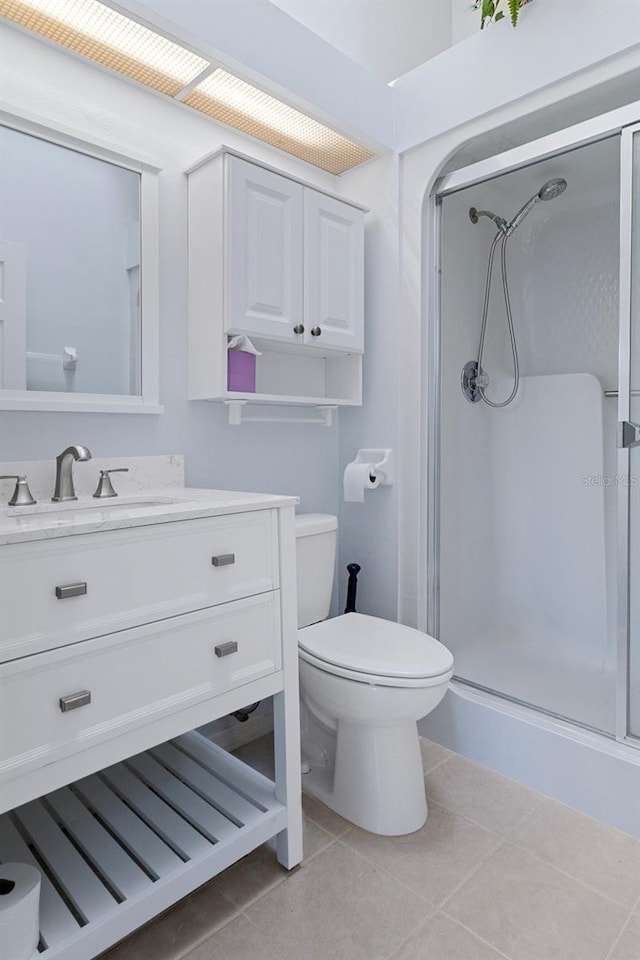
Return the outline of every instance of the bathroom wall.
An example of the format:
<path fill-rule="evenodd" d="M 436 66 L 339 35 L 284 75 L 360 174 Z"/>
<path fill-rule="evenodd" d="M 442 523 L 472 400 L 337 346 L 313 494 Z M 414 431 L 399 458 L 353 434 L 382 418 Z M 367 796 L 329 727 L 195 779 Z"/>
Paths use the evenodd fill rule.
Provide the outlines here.
<path fill-rule="evenodd" d="M 224 143 L 326 188 L 334 189 L 335 178 L 287 156 L 264 147 L 166 100 L 13 30 L 2 28 L 2 85 L 6 106 L 19 106 L 49 119 L 82 130 L 86 137 L 109 141 L 126 153 L 127 148 L 155 158 L 162 168 L 160 196 L 160 389 L 165 412 L 160 416 L 37 412 L 7 412 L 0 414 L 0 460 L 52 459 L 70 441 L 87 445 L 95 456 L 110 457 L 115 465 L 122 456 L 180 452 L 185 455 L 187 484 L 296 494 L 301 497 L 301 510 L 336 513 L 338 504 L 338 429 L 313 426 L 247 424 L 231 428 L 226 422 L 226 410 L 220 403 L 188 402 L 186 373 L 187 241 L 186 179 L 183 168 Z"/>
<path fill-rule="evenodd" d="M 365 271 L 366 317 L 363 407 L 341 410 L 339 434 L 339 474 L 362 447 L 392 448 L 399 468 L 398 431 L 398 384 L 400 379 L 398 341 L 400 328 L 399 307 L 398 194 L 398 157 L 386 156 L 340 177 L 340 191 L 355 198 L 374 210 L 366 237 Z M 340 490 L 339 584 L 340 588 L 340 610 L 344 609 L 347 578 L 344 567 L 350 562 L 358 562 L 362 568 L 359 578 L 357 610 L 361 612 L 395 620 L 397 615 L 397 577 L 399 484 L 365 492 L 364 503 L 346 503 Z"/>
<path fill-rule="evenodd" d="M 452 27 L 452 0 L 431 0 L 427 4 L 412 0 L 360 0 L 356 3 L 337 3 L 333 0 L 270 0 L 274 5 L 312 30 L 375 75 L 388 82 L 394 80 L 451 45 Z M 469 8 L 468 0 L 462 0 Z"/>
<path fill-rule="evenodd" d="M 637 4 L 623 0 L 608 0 L 606 5 L 575 0 L 535 0 L 522 9 L 518 27 L 514 30 L 507 18 L 473 34 L 399 79 L 394 87 L 396 110 L 396 149 L 406 150 L 493 112 L 490 125 L 493 129 L 501 122 L 498 113 L 507 104 L 518 102 L 520 115 L 529 111 L 524 98 L 538 91 L 548 104 L 558 97 L 558 91 L 551 88 L 571 76 L 587 71 L 597 63 L 612 69 L 612 59 L 627 50 L 637 68 L 640 45 L 640 15 Z M 468 138 L 461 129 L 459 143 Z"/>

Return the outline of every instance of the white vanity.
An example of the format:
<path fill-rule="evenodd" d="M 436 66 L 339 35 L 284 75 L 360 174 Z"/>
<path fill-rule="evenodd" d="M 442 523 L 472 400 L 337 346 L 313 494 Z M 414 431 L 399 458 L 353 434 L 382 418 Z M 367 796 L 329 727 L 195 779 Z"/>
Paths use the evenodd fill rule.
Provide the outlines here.
<path fill-rule="evenodd" d="M 0 509 L 0 859 L 34 863 L 42 871 L 41 960 L 88 960 L 272 836 L 278 837 L 278 859 L 290 869 L 302 858 L 295 577 L 294 498 L 164 487 L 120 496 L 106 503 L 85 497 L 66 504 L 39 503 L 33 507 Z M 250 703 L 273 695 L 277 775 L 273 783 L 193 730 Z"/>

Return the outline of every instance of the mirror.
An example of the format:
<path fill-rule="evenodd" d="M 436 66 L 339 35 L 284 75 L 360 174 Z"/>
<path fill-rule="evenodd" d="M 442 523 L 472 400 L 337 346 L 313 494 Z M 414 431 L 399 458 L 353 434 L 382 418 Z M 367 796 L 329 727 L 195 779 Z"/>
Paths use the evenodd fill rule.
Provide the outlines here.
<path fill-rule="evenodd" d="M 145 297 L 149 284 L 142 249 L 142 219 L 145 164 L 124 161 L 104 148 L 78 149 L 79 140 L 54 133 L 55 141 L 34 130 L 0 125 L 0 383 L 5 408 L 70 409 L 81 407 L 97 409 L 96 398 L 102 398 L 106 410 L 117 400 L 133 411 L 158 399 L 145 390 L 145 379 L 155 380 L 149 369 L 154 347 L 150 330 L 142 327 L 156 328 L 150 315 L 156 296 Z M 153 274 L 153 252 L 145 259 Z"/>

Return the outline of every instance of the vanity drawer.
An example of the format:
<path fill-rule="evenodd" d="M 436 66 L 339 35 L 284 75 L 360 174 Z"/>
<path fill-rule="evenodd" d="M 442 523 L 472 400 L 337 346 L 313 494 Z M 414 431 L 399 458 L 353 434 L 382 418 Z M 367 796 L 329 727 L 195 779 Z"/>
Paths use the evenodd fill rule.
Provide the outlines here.
<path fill-rule="evenodd" d="M 206 700 L 281 670 L 279 595 L 278 591 L 166 620 L 151 627 L 140 627 L 0 666 L 0 782 L 78 752 Z"/>
<path fill-rule="evenodd" d="M 6 546 L 0 549 L 0 662 L 5 661 L 191 611 L 277 589 L 279 585 L 276 511 L 268 510 L 190 520 Z"/>

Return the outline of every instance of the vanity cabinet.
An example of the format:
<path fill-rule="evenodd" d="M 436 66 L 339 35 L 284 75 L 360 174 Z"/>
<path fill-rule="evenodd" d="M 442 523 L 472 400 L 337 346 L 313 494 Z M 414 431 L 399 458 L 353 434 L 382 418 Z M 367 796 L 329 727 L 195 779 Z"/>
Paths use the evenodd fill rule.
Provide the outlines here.
<path fill-rule="evenodd" d="M 191 399 L 246 400 L 340 406 L 360 404 L 364 339 L 364 209 L 225 150 L 189 170 L 189 395 Z M 247 334 L 258 350 L 255 394 L 227 390 L 227 346 L 232 336 Z"/>
<path fill-rule="evenodd" d="M 38 530 L 33 516 L 12 514 L 10 535 L 3 544 L 0 520 L 0 789 L 0 861 L 30 862 L 42 870 L 40 960 L 89 960 L 271 837 L 277 837 L 278 857 L 286 867 L 294 867 L 302 858 L 295 571 L 294 499 L 237 494 L 237 508 L 206 501 L 206 491 L 182 491 L 183 503 L 153 523 L 144 507 L 125 521 L 96 509 L 76 510 L 77 528 Z M 270 781 L 198 733 L 195 729 L 269 695 L 274 697 L 275 782 Z"/>

